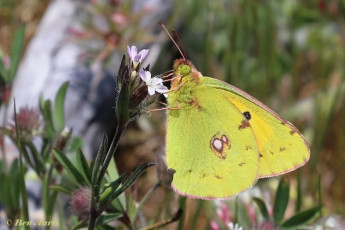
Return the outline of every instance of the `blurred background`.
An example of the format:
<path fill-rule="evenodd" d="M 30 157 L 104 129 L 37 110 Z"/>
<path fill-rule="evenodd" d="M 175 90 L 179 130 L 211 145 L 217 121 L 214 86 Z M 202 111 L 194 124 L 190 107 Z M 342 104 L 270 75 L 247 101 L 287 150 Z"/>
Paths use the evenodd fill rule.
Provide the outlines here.
<path fill-rule="evenodd" d="M 9 84 L 0 80 L 1 112 L 1 125 L 10 123 L 12 112 L 5 112 L 5 105 L 12 109 L 9 94 L 17 99 L 17 109 L 24 106 L 37 107 L 41 93 L 47 98 L 53 98 L 61 84 L 66 81 L 70 82 L 66 103 L 66 123 L 76 138 L 74 144 L 82 147 L 90 160 L 95 156 L 103 133 L 113 134 L 116 123 L 114 119 L 115 77 L 127 45 L 136 45 L 139 49 L 150 48 L 150 54 L 145 63 L 150 65 L 151 72 L 155 75 L 171 70 L 174 59 L 181 57 L 176 48 L 158 24 L 161 20 L 168 29 L 175 29 L 178 33 L 188 57 L 202 74 L 228 82 L 244 90 L 258 99 L 295 125 L 305 136 L 311 147 L 311 160 L 298 172 L 292 172 L 285 176 L 291 187 L 289 207 L 285 217 L 291 215 L 296 198 L 297 178 L 301 178 L 303 209 L 309 208 L 318 203 L 320 186 L 323 208 L 323 216 L 345 215 L 345 118 L 345 2 L 340 0 L 263 0 L 259 1 L 239 0 L 194 1 L 190 0 L 152 0 L 148 1 L 92 0 L 88 1 L 58 0 L 54 1 L 22 0 L 0 0 L 0 58 L 10 66 L 11 44 L 16 30 L 22 24 L 26 24 L 24 50 L 16 78 Z M 131 124 L 122 139 L 116 157 L 116 164 L 120 173 L 136 168 L 141 162 L 152 161 L 163 162 L 165 126 L 165 115 L 163 111 L 142 116 Z M 139 226 L 154 222 L 169 217 L 180 203 L 168 185 L 157 188 L 144 206 Z M 187 214 L 185 218 L 185 230 L 196 226 L 200 229 L 214 229 L 210 223 L 213 219 L 221 227 L 219 219 L 220 202 L 187 200 Z M 140 200 L 157 182 L 157 178 L 166 176 L 164 168 L 159 166 L 148 170 L 127 193 L 131 200 Z M 260 181 L 251 192 L 264 198 L 271 205 L 279 179 L 274 178 Z M 238 197 L 245 205 L 249 218 L 251 209 L 254 205 L 247 196 L 251 197 L 250 192 Z M 7 145 L 7 153 L 15 157 L 17 152 Z M 229 200 L 227 206 L 232 207 L 235 200 Z M 2 146 L 7 141 L 0 138 Z M 179 226 L 175 225 L 169 226 L 173 229 Z"/>

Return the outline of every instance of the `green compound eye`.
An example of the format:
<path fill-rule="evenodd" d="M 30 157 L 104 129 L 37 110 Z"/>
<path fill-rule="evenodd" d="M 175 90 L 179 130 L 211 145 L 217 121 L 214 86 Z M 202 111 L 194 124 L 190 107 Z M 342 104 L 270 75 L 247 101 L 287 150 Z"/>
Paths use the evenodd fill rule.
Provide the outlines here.
<path fill-rule="evenodd" d="M 180 71 L 181 75 L 185 76 L 189 74 L 190 74 L 191 70 L 190 66 L 186 65 L 182 65 L 180 68 Z"/>

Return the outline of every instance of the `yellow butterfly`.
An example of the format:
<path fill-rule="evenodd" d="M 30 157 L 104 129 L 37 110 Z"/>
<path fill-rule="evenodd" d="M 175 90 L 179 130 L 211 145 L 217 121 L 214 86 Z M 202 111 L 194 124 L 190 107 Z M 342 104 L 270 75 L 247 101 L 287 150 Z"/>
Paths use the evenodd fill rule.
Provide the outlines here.
<path fill-rule="evenodd" d="M 213 78 L 205 77 L 195 68 L 191 62 L 184 58 L 176 60 L 173 67 L 175 76 L 172 81 L 171 88 L 168 95 L 168 108 L 167 113 L 168 121 L 166 143 L 166 159 L 168 168 L 175 171 L 172 183 L 173 189 L 178 193 L 188 197 L 206 199 L 229 198 L 253 186 L 258 179 L 280 175 L 294 170 L 304 165 L 310 159 L 310 150 L 306 141 L 300 132 L 290 123 L 282 118 L 259 101 L 245 92 L 229 84 Z"/>

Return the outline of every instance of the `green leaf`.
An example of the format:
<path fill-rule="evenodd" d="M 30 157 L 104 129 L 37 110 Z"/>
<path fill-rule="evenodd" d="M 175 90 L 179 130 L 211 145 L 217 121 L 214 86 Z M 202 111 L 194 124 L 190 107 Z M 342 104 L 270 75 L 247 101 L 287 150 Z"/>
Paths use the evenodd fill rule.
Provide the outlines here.
<path fill-rule="evenodd" d="M 99 217 L 96 222 L 96 226 L 99 225 L 105 224 L 118 219 L 121 217 L 122 217 L 122 213 L 112 213 L 110 214 L 104 214 Z"/>
<path fill-rule="evenodd" d="M 66 152 L 76 152 L 78 149 L 83 147 L 83 142 L 82 138 L 78 137 L 72 137 L 69 142 L 68 145 L 68 151 Z"/>
<path fill-rule="evenodd" d="M 48 219 L 46 220 L 51 220 L 53 215 L 54 209 L 54 208 L 56 201 L 58 193 L 57 191 L 51 191 L 53 192 L 48 192 L 49 194 L 49 198 L 47 202 L 48 202 L 47 205 L 47 209 L 45 211 L 45 217 Z"/>
<path fill-rule="evenodd" d="M 289 192 L 290 186 L 288 182 L 284 181 L 284 180 L 282 177 L 279 183 L 275 198 L 273 210 L 273 215 L 275 224 L 278 225 L 280 224 L 283 218 L 288 204 L 289 196 Z"/>
<path fill-rule="evenodd" d="M 50 184 L 49 189 L 52 190 L 62 193 L 63 193 L 69 196 L 71 196 L 73 193 L 73 188 L 63 185 L 59 184 L 60 185 L 51 185 Z"/>
<path fill-rule="evenodd" d="M 65 124 L 64 115 L 64 106 L 66 94 L 69 83 L 67 82 L 65 82 L 60 88 L 57 93 L 55 99 L 55 105 L 54 112 L 56 124 L 56 126 L 58 130 L 62 130 L 63 129 Z"/>
<path fill-rule="evenodd" d="M 100 207 L 101 212 L 102 211 L 104 211 L 111 202 L 122 193 L 131 185 L 132 185 L 135 180 L 147 169 L 152 166 L 156 164 L 152 162 L 148 162 L 141 165 L 132 173 L 130 177 L 126 180 L 125 181 L 119 189 L 110 191 L 112 192 L 107 197 L 108 200 Z"/>
<path fill-rule="evenodd" d="M 121 191 L 125 191 L 129 186 L 133 184 L 136 179 L 146 170 L 150 167 L 154 166 L 156 164 L 153 162 L 148 162 L 139 166 L 131 175 L 123 184 L 120 188 L 119 190 Z"/>
<path fill-rule="evenodd" d="M 4 82 L 7 82 L 5 83 L 9 82 L 9 74 L 7 70 L 5 68 L 4 64 L 2 60 L 2 58 L 0 55 L 0 75 Z"/>
<path fill-rule="evenodd" d="M 67 171 L 72 175 L 78 184 L 83 185 L 87 184 L 84 178 L 81 174 L 68 158 L 60 151 L 58 149 L 54 149 L 53 152 L 58 161 L 62 164 Z"/>
<path fill-rule="evenodd" d="M 97 154 L 96 157 L 92 172 L 92 184 L 95 185 L 99 186 L 101 182 L 102 181 L 97 181 L 99 175 L 100 168 L 103 164 L 107 151 L 108 147 L 108 138 L 106 134 L 104 134 L 104 135 Z"/>
<path fill-rule="evenodd" d="M 43 103 L 41 108 L 44 120 L 45 127 L 45 134 L 47 137 L 48 138 L 53 138 L 55 134 L 55 130 L 52 113 L 52 105 L 50 100 L 45 100 Z"/>
<path fill-rule="evenodd" d="M 81 229 L 82 228 L 86 228 L 88 225 L 89 224 L 85 221 L 81 221 L 77 223 L 72 229 L 73 230 Z"/>
<path fill-rule="evenodd" d="M 11 206 L 12 209 L 18 209 L 19 207 L 20 189 L 20 184 L 18 183 L 11 183 L 9 190 L 9 191 Z M 20 174 L 19 161 L 17 158 L 12 164 L 10 169 L 9 176 L 9 181 L 14 182 L 19 181 L 20 177 L 19 179 Z"/>
<path fill-rule="evenodd" d="M 20 192 L 22 205 L 21 214 L 21 218 L 26 221 L 29 221 L 28 200 L 27 192 L 25 182 L 25 168 L 24 168 L 22 156 L 23 156 L 23 148 L 21 144 L 18 126 L 17 117 L 16 106 L 16 102 L 14 99 L 14 113 L 15 121 L 16 139 L 16 144 L 19 150 L 19 162 L 20 172 L 18 178 L 18 179 L 20 186 Z M 28 230 L 31 228 L 28 226 L 24 226 L 24 229 Z"/>
<path fill-rule="evenodd" d="M 263 200 L 257 197 L 254 197 L 253 199 L 255 203 L 256 203 L 259 208 L 261 214 L 265 220 L 269 220 L 270 216 L 269 218 L 268 210 L 266 206 L 266 205 Z"/>
<path fill-rule="evenodd" d="M 100 202 L 103 203 L 107 202 L 110 198 L 112 193 L 115 192 L 116 192 L 117 188 L 121 185 L 127 176 L 128 174 L 126 173 L 122 175 L 118 178 L 118 179 L 112 182 L 101 191 L 100 196 Z"/>
<path fill-rule="evenodd" d="M 298 213 L 293 216 L 287 220 L 282 224 L 281 223 L 281 227 L 286 228 L 296 228 L 296 227 L 306 223 L 312 219 L 322 208 L 322 206 L 320 205 L 315 207 L 314 207 L 304 211 Z"/>
<path fill-rule="evenodd" d="M 88 184 L 89 185 L 91 185 L 91 170 L 85 157 L 81 149 L 78 149 L 77 152 L 77 163 L 80 171 L 84 177 Z"/>
<path fill-rule="evenodd" d="M 9 207 L 10 203 L 10 191 L 11 184 L 7 174 L 3 173 L 0 173 L 0 200 L 4 207 Z"/>
<path fill-rule="evenodd" d="M 9 78 L 7 82 L 8 83 L 12 82 L 14 78 L 17 71 L 18 67 L 22 52 L 24 42 L 25 30 L 25 25 L 21 25 L 17 30 L 14 36 L 14 37 L 11 48 L 11 56 L 10 54 L 11 60 L 11 65 Z"/>
<path fill-rule="evenodd" d="M 117 78 L 116 81 L 117 85 L 116 86 L 118 90 L 121 88 L 121 84 L 123 80 L 122 77 L 123 77 L 123 73 L 125 66 L 125 55 L 123 55 L 120 66 L 118 72 Z"/>
<path fill-rule="evenodd" d="M 120 89 L 119 95 L 116 102 L 116 116 L 119 127 L 127 124 L 129 120 L 129 83 L 127 78 L 129 78 L 129 72 L 128 68 L 125 68 L 124 75 L 126 75 L 122 81 L 122 85 Z"/>

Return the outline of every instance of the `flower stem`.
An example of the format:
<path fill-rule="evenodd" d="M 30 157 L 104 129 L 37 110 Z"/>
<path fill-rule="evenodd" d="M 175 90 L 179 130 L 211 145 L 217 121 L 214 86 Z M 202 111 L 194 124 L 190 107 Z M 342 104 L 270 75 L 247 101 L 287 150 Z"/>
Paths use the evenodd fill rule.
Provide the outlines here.
<path fill-rule="evenodd" d="M 93 230 L 95 227 L 97 218 L 102 214 L 97 210 L 97 205 L 96 194 L 99 194 L 100 186 L 109 165 L 114 155 L 117 148 L 122 135 L 127 127 L 127 123 L 123 123 L 119 122 L 114 137 L 107 153 L 96 181 L 96 184 L 91 185 L 93 186 L 97 186 L 92 189 L 92 200 L 90 212 L 90 218 L 88 226 L 88 230 Z"/>

